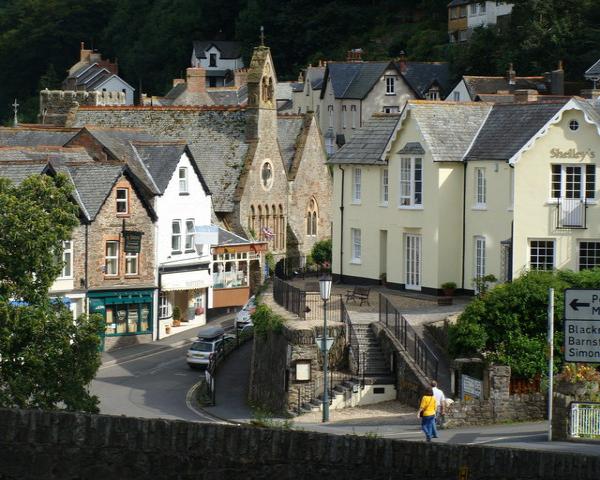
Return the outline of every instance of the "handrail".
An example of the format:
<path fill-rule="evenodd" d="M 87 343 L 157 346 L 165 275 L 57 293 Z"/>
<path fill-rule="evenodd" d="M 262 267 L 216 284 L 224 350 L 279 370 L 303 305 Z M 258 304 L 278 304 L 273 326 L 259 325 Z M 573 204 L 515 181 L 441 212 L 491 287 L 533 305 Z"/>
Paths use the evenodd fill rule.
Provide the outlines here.
<path fill-rule="evenodd" d="M 430 380 L 437 380 L 439 371 L 439 359 L 412 327 L 406 319 L 394 305 L 389 300 L 386 296 L 380 293 L 379 296 L 379 321 L 391 329 L 394 335 L 399 341 L 407 353 L 421 369 Z"/>

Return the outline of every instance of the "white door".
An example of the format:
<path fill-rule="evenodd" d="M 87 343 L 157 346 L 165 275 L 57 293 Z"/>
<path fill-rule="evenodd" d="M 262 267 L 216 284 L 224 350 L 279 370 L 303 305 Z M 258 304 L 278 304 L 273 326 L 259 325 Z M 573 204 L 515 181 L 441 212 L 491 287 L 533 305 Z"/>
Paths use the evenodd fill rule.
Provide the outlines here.
<path fill-rule="evenodd" d="M 420 290 L 421 288 L 421 235 L 406 234 L 405 237 L 405 289 Z"/>

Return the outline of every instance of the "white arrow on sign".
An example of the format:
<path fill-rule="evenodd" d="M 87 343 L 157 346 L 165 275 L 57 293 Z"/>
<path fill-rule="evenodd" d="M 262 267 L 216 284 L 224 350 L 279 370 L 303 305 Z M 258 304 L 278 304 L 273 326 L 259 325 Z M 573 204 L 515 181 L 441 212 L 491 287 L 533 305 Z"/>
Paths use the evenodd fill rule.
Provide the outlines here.
<path fill-rule="evenodd" d="M 596 320 L 600 321 L 600 290 L 586 289 L 567 289 L 565 292 L 565 320 L 586 320 L 591 321 Z"/>

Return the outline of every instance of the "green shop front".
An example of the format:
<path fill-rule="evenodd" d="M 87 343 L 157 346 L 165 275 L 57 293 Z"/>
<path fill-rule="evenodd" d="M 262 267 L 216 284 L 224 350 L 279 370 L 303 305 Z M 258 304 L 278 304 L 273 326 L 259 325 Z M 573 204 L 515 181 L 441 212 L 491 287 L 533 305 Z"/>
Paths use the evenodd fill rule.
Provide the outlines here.
<path fill-rule="evenodd" d="M 105 322 L 105 330 L 102 340 L 102 349 L 106 351 L 111 349 L 139 343 L 152 342 L 154 289 L 139 289 L 133 290 L 88 291 L 90 313 L 97 313 L 102 314 Z"/>

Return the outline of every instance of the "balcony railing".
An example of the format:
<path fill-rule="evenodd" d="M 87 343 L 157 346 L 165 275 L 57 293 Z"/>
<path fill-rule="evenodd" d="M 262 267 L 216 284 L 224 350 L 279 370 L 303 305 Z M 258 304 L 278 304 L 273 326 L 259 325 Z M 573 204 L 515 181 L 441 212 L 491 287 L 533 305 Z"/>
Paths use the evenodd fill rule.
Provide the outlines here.
<path fill-rule="evenodd" d="M 585 199 L 573 198 L 559 198 L 557 205 L 557 228 L 562 229 L 586 229 L 586 213 L 587 205 Z"/>
<path fill-rule="evenodd" d="M 233 288 L 244 287 L 248 286 L 247 277 L 244 271 L 230 271 L 228 272 L 213 272 L 213 284 L 214 288 L 218 289 L 223 288 Z"/>

